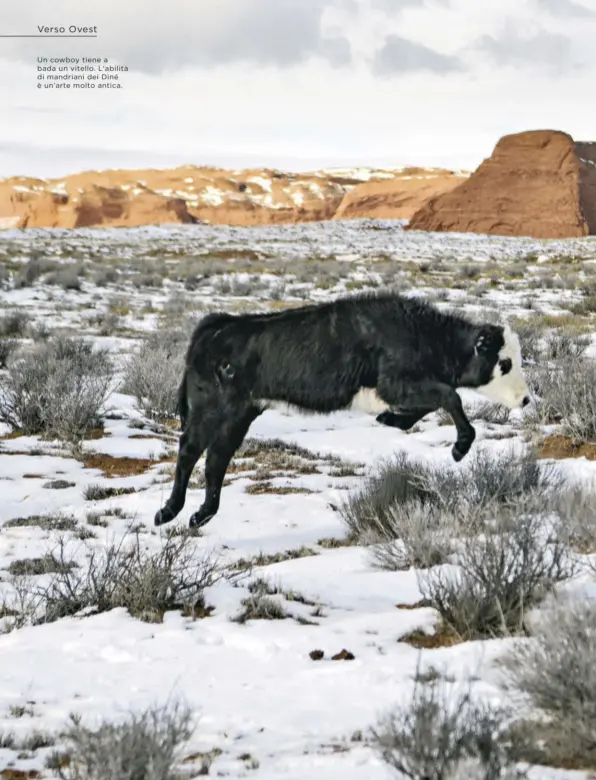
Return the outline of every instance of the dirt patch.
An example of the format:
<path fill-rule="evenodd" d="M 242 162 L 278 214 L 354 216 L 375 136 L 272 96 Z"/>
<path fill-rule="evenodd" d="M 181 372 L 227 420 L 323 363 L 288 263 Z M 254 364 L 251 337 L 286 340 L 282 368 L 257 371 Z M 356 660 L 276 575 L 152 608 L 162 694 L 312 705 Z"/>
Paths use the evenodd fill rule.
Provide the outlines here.
<path fill-rule="evenodd" d="M 22 432 L 18 431 L 13 431 L 11 432 L 0 436 L 0 440 L 10 440 L 18 438 L 24 435 Z"/>
<path fill-rule="evenodd" d="M 432 607 L 432 603 L 427 600 L 421 600 L 413 604 L 407 603 L 400 603 L 396 604 L 396 608 L 406 610 L 413 610 L 428 607 Z"/>
<path fill-rule="evenodd" d="M 30 473 L 25 473 L 27 474 L 23 474 L 23 478 L 28 479 L 40 479 L 44 478 L 44 475 L 40 474 Z"/>
<path fill-rule="evenodd" d="M 137 476 L 146 473 L 151 467 L 164 462 L 169 462 L 169 459 L 154 460 L 143 458 L 118 457 L 99 453 L 86 456 L 83 462 L 84 468 L 92 468 L 102 470 L 104 477 L 114 477 Z"/>
<path fill-rule="evenodd" d="M 285 561 L 318 555 L 316 551 L 310 548 L 304 546 L 296 549 L 289 549 L 285 551 L 273 554 L 259 553 L 250 559 L 241 558 L 232 565 L 231 568 L 242 570 L 258 566 L 266 566 L 271 565 Z"/>
<path fill-rule="evenodd" d="M 19 517 L 11 519 L 5 522 L 3 528 L 9 528 L 28 527 L 37 526 L 46 531 L 74 531 L 77 525 L 77 521 L 75 517 L 58 513 L 54 515 L 34 515 L 26 517 Z"/>
<path fill-rule="evenodd" d="M 596 460 L 596 444 L 588 443 L 576 443 L 569 437 L 559 434 L 554 434 L 546 438 L 540 450 L 539 457 L 544 458 L 563 459 L 584 457 L 588 460 Z"/>
<path fill-rule="evenodd" d="M 28 771 L 12 769 L 7 769 L 0 771 L 0 780 L 33 780 L 36 778 L 41 778 L 40 772 L 33 770 Z"/>
<path fill-rule="evenodd" d="M 245 492 L 253 495 L 274 494 L 280 495 L 297 494 L 310 494 L 316 492 L 307 488 L 303 488 L 288 486 L 275 486 L 268 482 L 257 482 L 252 485 L 247 486 Z"/>
<path fill-rule="evenodd" d="M 322 538 L 317 541 L 317 545 L 326 549 L 336 549 L 344 547 L 357 546 L 357 542 L 356 538 L 351 537 L 339 538 L 330 537 L 326 538 Z"/>
<path fill-rule="evenodd" d="M 107 432 L 102 428 L 96 428 L 88 431 L 83 438 L 86 440 L 96 440 L 111 436 L 111 433 Z"/>
<path fill-rule="evenodd" d="M 437 625 L 435 634 L 428 634 L 420 630 L 416 630 L 401 637 L 397 642 L 406 643 L 415 648 L 420 649 L 433 649 L 452 646 L 461 642 L 461 638 L 448 626 L 444 624 Z"/>

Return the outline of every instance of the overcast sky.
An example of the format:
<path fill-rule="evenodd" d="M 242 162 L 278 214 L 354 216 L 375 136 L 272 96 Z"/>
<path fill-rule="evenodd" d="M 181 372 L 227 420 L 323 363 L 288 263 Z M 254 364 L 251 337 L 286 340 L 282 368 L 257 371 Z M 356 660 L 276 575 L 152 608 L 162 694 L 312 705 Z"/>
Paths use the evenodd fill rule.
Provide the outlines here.
<path fill-rule="evenodd" d="M 489 155 L 500 135 L 527 129 L 554 128 L 569 132 L 578 140 L 596 140 L 596 0 L 166 0 L 17 0 L 2 7 L 2 34 L 36 34 L 38 25 L 98 25 L 98 39 L 0 38 L 0 176 L 21 174 L 57 177 L 77 170 L 116 167 L 165 167 L 183 163 L 220 165 L 226 167 L 269 166 L 302 170 L 325 166 L 415 164 L 473 168 Z M 36 88 L 37 56 L 106 57 L 129 68 L 121 90 L 52 91 Z"/>

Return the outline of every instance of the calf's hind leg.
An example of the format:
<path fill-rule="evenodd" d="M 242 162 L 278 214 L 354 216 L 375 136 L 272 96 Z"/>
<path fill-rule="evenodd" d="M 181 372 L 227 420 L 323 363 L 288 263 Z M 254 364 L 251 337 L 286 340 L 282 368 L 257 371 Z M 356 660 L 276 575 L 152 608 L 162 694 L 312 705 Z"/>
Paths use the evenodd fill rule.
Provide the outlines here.
<path fill-rule="evenodd" d="M 244 411 L 241 415 L 237 414 L 222 425 L 215 436 L 210 442 L 207 449 L 205 472 L 206 489 L 204 502 L 197 512 L 192 515 L 189 522 L 190 528 L 196 528 L 205 525 L 218 512 L 220 501 L 221 491 L 226 472 L 232 457 L 241 444 L 252 422 L 261 414 L 261 410 L 253 406 Z"/>
<path fill-rule="evenodd" d="M 408 430 L 412 427 L 425 416 L 430 413 L 436 411 L 436 408 L 417 408 L 403 408 L 398 411 L 389 411 L 383 412 L 376 417 L 376 421 L 384 425 L 397 428 L 404 431 Z"/>

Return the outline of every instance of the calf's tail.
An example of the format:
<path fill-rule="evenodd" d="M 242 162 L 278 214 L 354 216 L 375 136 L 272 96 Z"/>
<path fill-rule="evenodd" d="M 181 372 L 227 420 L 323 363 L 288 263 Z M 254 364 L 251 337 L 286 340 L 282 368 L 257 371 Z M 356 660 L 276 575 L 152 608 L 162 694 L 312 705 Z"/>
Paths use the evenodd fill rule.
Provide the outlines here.
<path fill-rule="evenodd" d="M 187 377 L 187 371 L 185 367 L 183 374 L 182 380 L 178 389 L 177 398 L 177 410 L 180 418 L 182 430 L 185 430 L 187 422 L 189 408 L 188 403 L 186 383 Z"/>

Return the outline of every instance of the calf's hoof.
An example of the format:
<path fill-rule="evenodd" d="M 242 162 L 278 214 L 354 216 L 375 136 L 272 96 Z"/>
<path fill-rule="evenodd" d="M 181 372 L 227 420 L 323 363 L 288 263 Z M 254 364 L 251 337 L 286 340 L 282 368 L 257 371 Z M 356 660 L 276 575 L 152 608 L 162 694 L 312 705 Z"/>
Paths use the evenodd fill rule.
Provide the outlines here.
<path fill-rule="evenodd" d="M 452 456 L 455 462 L 460 462 L 465 456 L 469 452 L 469 447 L 465 448 L 465 449 L 456 443 L 452 448 Z"/>
<path fill-rule="evenodd" d="M 189 524 L 189 528 L 199 528 L 207 524 L 213 517 L 215 513 L 214 512 L 210 513 L 201 509 L 200 509 L 190 517 Z"/>
<path fill-rule="evenodd" d="M 460 462 L 470 450 L 475 438 L 475 431 L 469 436 L 467 436 L 463 439 L 458 439 L 452 447 L 452 457 L 456 462 Z"/>
<path fill-rule="evenodd" d="M 154 525 L 159 526 L 163 525 L 169 522 L 174 519 L 175 515 L 173 511 L 166 505 L 156 513 L 154 520 Z"/>

